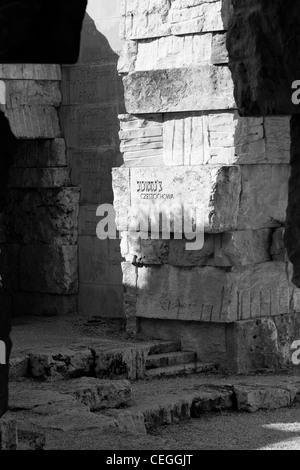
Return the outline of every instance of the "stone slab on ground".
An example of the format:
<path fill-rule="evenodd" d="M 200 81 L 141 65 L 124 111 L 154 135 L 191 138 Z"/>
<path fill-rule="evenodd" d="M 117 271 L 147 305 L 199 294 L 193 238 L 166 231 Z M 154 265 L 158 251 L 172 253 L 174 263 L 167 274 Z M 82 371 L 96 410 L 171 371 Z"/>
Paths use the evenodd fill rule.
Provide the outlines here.
<path fill-rule="evenodd" d="M 268 410 L 282 408 L 291 406 L 295 399 L 295 394 L 292 389 L 277 387 L 268 387 L 258 384 L 256 384 L 252 387 L 248 385 L 246 386 L 234 386 L 234 392 L 236 399 L 237 407 L 238 411 L 255 412 L 259 410 Z"/>
<path fill-rule="evenodd" d="M 130 382 L 126 380 L 114 380 L 116 381 L 84 377 L 84 378 L 77 379 L 65 382 L 63 386 L 58 385 L 59 390 L 75 397 L 80 402 L 87 406 L 92 411 L 97 411 L 106 408 L 119 408 L 128 406 L 131 400 L 131 389 Z"/>
<path fill-rule="evenodd" d="M 106 416 L 89 412 L 70 411 L 66 411 L 55 415 L 35 417 L 29 420 L 33 423 L 39 426 L 39 427 L 51 429 L 61 430 L 65 432 L 74 431 L 81 431 L 89 429 L 101 429 L 104 431 L 110 428 L 116 428 L 116 423 L 114 419 Z"/>

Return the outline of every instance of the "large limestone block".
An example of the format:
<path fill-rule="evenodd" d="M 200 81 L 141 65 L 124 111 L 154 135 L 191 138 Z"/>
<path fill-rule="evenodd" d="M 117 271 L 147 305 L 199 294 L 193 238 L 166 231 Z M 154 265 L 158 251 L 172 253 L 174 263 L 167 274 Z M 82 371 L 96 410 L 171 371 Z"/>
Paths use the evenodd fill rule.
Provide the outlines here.
<path fill-rule="evenodd" d="M 155 70 L 177 68 L 195 67 L 201 65 L 211 65 L 212 41 L 213 35 L 209 33 L 204 35 L 174 36 L 163 37 L 151 40 L 138 41 L 137 46 L 137 54 L 134 69 L 136 71 Z"/>
<path fill-rule="evenodd" d="M 241 167 L 242 183 L 242 187 L 240 205 L 240 210 L 238 218 L 238 228 L 239 230 L 277 227 L 283 225 L 286 219 L 286 215 L 288 196 L 288 185 L 290 174 L 290 165 L 245 165 Z"/>
<path fill-rule="evenodd" d="M 176 35 L 200 32 L 221 31 L 227 28 L 229 16 L 229 2 L 220 0 L 205 2 L 201 0 L 178 1 L 166 2 L 163 0 L 152 0 L 151 2 L 141 1 L 123 0 L 121 6 L 121 12 L 123 19 L 121 26 L 121 37 L 128 39 L 134 39 L 155 38 L 172 34 Z"/>
<path fill-rule="evenodd" d="M 75 105 L 69 106 L 65 105 L 60 108 L 60 116 L 62 131 L 66 141 L 67 147 L 80 149 L 95 148 L 107 148 L 118 147 L 119 143 L 118 138 L 118 121 L 117 116 L 119 107 L 117 103 L 102 103 L 100 104 Z"/>
<path fill-rule="evenodd" d="M 61 66 L 57 64 L 24 64 L 0 64 L 0 79 L 7 80 L 32 80 L 61 81 Z"/>
<path fill-rule="evenodd" d="M 254 231 L 250 230 L 229 232 L 214 236 L 214 262 L 215 266 L 243 266 L 265 262 L 271 259 L 270 253 L 271 235 L 271 229 L 263 229 Z"/>
<path fill-rule="evenodd" d="M 20 254 L 20 271 L 21 277 L 20 282 L 21 290 L 32 292 L 60 294 L 73 294 L 77 292 L 78 288 L 78 276 L 77 269 L 78 265 L 77 246 L 28 245 L 22 247 Z"/>
<path fill-rule="evenodd" d="M 130 382 L 126 380 L 107 380 L 90 377 L 84 377 L 68 382 L 68 386 L 64 386 L 63 391 L 73 395 L 77 400 L 87 406 L 92 411 L 98 411 L 107 408 L 120 408 L 128 406 L 131 400 L 131 389 Z"/>
<path fill-rule="evenodd" d="M 266 144 L 266 148 L 267 158 L 269 162 L 288 163 L 290 162 L 290 148 L 291 144 L 290 129 L 290 116 L 276 116 L 271 117 L 264 117 L 264 128 Z"/>
<path fill-rule="evenodd" d="M 255 318 L 267 317 L 300 311 L 299 290 L 292 287 L 290 280 L 290 268 L 288 272 L 286 263 L 267 262 L 256 265 L 232 268 L 230 272 L 223 268 L 206 267 L 202 268 L 176 268 L 171 266 L 151 267 L 145 267 L 138 270 L 137 283 L 137 306 L 136 315 L 140 317 L 189 321 L 212 322 L 223 322 L 227 323 Z"/>
<path fill-rule="evenodd" d="M 169 19 L 171 26 L 171 30 L 172 34 L 189 34 L 195 32 L 220 31 L 227 29 L 230 16 L 230 1 L 226 0 L 217 1 L 213 0 L 206 1 L 200 0 L 174 0 L 171 4 Z"/>
<path fill-rule="evenodd" d="M 100 64 L 99 65 L 95 64 L 87 66 L 78 64 L 73 67 L 63 67 L 62 94 L 64 105 L 92 104 L 101 103 L 113 103 L 118 101 L 122 81 L 118 74 L 114 63 L 106 64 Z"/>
<path fill-rule="evenodd" d="M 59 106 L 61 102 L 61 98 L 60 83 L 57 81 L 47 81 L 25 80 L 5 80 L 3 83 L 5 84 L 6 98 L 6 108 L 13 108 L 28 105 L 36 105 Z"/>
<path fill-rule="evenodd" d="M 182 221 L 185 208 L 191 207 L 195 223 L 192 231 L 202 232 L 204 227 L 205 232 L 221 232 L 236 229 L 240 192 L 240 169 L 236 166 L 225 167 L 215 166 L 199 166 L 195 167 L 147 168 L 113 168 L 114 205 L 116 212 L 116 221 L 118 230 L 127 232 L 131 221 L 135 220 L 136 214 L 143 214 L 147 227 L 140 230 L 145 231 L 149 228 L 148 220 L 151 220 L 153 233 L 159 232 L 158 216 L 160 212 L 171 226 L 171 230 L 180 233 L 184 232 L 177 227 L 176 220 Z M 186 226 L 185 233 L 191 233 L 191 229 Z M 186 217 L 186 221 L 192 220 L 192 217 Z M 135 230 L 136 224 L 133 224 Z"/>
<path fill-rule="evenodd" d="M 269 371 L 283 367 L 293 367 L 292 356 L 295 350 L 291 348 L 294 341 L 298 341 L 300 336 L 300 318 L 299 314 L 284 315 L 276 316 L 270 318 L 258 319 L 239 322 L 227 326 L 227 341 L 228 369 L 235 373 L 248 373 L 257 370 L 265 369 Z"/>
<path fill-rule="evenodd" d="M 271 260 L 270 247 L 272 240 L 272 229 L 263 229 L 255 231 L 250 230 L 225 232 L 220 234 L 205 234 L 203 248 L 196 250 L 187 250 L 187 239 L 178 240 L 174 239 L 170 240 L 158 240 L 150 239 L 148 233 L 138 234 L 126 232 L 122 232 L 121 252 L 126 261 L 130 262 L 138 266 L 147 265 L 156 265 L 169 264 L 173 266 L 183 267 L 210 266 L 222 267 L 243 266 L 266 262 Z M 286 259 L 278 257 L 277 261 L 283 261 Z"/>
<path fill-rule="evenodd" d="M 196 113 L 188 113 L 166 114 L 163 126 L 164 156 L 164 164 L 169 166 L 182 165 L 213 164 L 248 164 L 289 163 L 290 159 L 289 150 L 290 145 L 289 128 L 289 117 L 279 118 L 250 118 L 240 117 L 237 112 Z"/>
<path fill-rule="evenodd" d="M 205 234 L 203 247 L 199 250 L 187 250 L 186 244 L 186 240 L 170 240 L 169 245 L 169 264 L 175 266 L 189 267 L 196 266 L 214 266 L 214 235 Z"/>
<path fill-rule="evenodd" d="M 145 237 L 141 238 L 136 234 L 128 232 L 122 232 L 121 235 L 122 238 L 121 243 L 121 252 L 126 261 L 138 265 L 160 265 L 168 262 L 169 248 L 169 240 L 154 240 L 146 239 L 146 233 Z"/>
<path fill-rule="evenodd" d="M 123 115 L 119 115 L 120 125 L 121 129 L 119 133 L 120 145 L 120 149 L 123 154 L 124 166 L 132 167 L 133 166 L 162 166 L 163 148 L 163 134 L 162 115 L 150 115 L 138 117 L 127 114 Z"/>
<path fill-rule="evenodd" d="M 3 111 L 9 122 L 13 134 L 19 139 L 52 139 L 61 137 L 61 130 L 57 110 L 54 106 L 40 105 L 24 105 L 13 108 L 2 108 Z"/>
<path fill-rule="evenodd" d="M 11 242 L 21 242 L 25 244 L 54 244 L 63 245 L 76 244 L 78 235 L 78 213 L 80 192 L 78 188 L 73 188 L 72 187 L 59 189 L 44 189 L 28 191 L 29 190 L 9 190 L 8 197 L 9 204 L 7 205 L 5 213 L 3 231 L 7 238 Z"/>
<path fill-rule="evenodd" d="M 189 111 L 226 109 L 235 109 L 235 104 L 233 94 L 233 85 L 231 75 L 227 66 L 203 66 L 190 68 L 157 70 L 142 72 L 135 72 L 128 75 L 123 79 L 125 96 L 125 105 L 128 112 L 133 114 L 150 113 L 161 113 Z"/>

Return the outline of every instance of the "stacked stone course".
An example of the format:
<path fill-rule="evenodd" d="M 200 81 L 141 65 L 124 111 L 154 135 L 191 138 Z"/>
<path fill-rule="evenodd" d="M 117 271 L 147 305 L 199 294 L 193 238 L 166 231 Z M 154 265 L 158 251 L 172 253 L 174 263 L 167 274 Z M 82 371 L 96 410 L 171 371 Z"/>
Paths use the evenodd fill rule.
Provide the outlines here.
<path fill-rule="evenodd" d="M 288 364 L 288 351 L 293 340 L 297 338 L 300 307 L 300 291 L 291 283 L 292 271 L 285 252 L 283 240 L 290 172 L 290 145 L 289 116 L 267 117 L 240 117 L 234 98 L 234 85 L 228 65 L 226 35 L 232 12 L 231 1 L 173 0 L 139 1 L 123 0 L 121 34 L 124 44 L 124 50 L 119 62 L 119 71 L 123 76 L 127 114 L 120 115 L 120 138 L 125 165 L 113 171 L 113 179 L 117 227 L 122 234 L 123 278 L 128 329 L 138 330 L 164 338 L 179 337 L 185 346 L 193 347 L 206 360 L 221 359 L 222 364 L 239 371 Z M 203 209 L 205 235 L 204 248 L 196 251 L 185 251 L 186 240 L 150 240 L 150 236 L 137 241 L 127 229 L 130 209 L 139 209 L 141 202 L 137 187 L 137 181 L 161 181 L 165 193 L 174 193 L 178 201 Z M 289 337 L 281 334 L 278 319 L 282 314 L 290 326 Z M 169 202 L 163 201 L 163 208 L 167 209 Z"/>
<path fill-rule="evenodd" d="M 32 65 L 26 64 L 4 65 L 0 66 L 1 94 L 1 110 L 8 121 L 12 136 L 9 151 L 8 173 L 4 212 L 1 216 L 1 258 L 0 263 L 3 286 L 0 293 L 2 305 L 6 305 L 10 312 L 16 315 L 24 314 L 53 315 L 76 313 L 77 309 L 78 276 L 77 271 L 77 248 L 79 189 L 71 185 L 66 153 L 65 142 L 61 134 L 58 111 L 61 101 L 61 67 L 57 65 Z"/>

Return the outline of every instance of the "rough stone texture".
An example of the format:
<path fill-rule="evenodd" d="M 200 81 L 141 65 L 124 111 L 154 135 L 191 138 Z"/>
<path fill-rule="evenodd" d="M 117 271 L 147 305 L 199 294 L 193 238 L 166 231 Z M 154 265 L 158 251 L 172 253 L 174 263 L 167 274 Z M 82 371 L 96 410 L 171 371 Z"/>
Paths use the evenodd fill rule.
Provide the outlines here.
<path fill-rule="evenodd" d="M 205 234 L 204 243 L 204 247 L 200 250 L 190 251 L 186 250 L 186 240 L 169 240 L 169 253 L 168 264 L 175 266 L 214 266 L 214 254 L 215 238 L 213 235 L 209 235 Z"/>
<path fill-rule="evenodd" d="M 251 230 L 231 232 L 227 232 L 214 237 L 214 262 L 215 266 L 243 266 L 270 261 L 270 252 L 271 230 L 267 229 L 253 231 Z"/>
<path fill-rule="evenodd" d="M 95 372 L 98 378 L 106 378 L 123 377 L 130 380 L 133 380 L 144 377 L 146 360 L 149 350 L 149 346 L 142 346 L 138 348 L 128 348 L 105 350 L 99 350 L 95 349 Z"/>
<path fill-rule="evenodd" d="M 191 168 L 183 167 L 141 169 L 137 168 L 130 169 L 122 168 L 113 170 L 114 204 L 116 211 L 117 230 L 127 231 L 129 222 L 134 220 L 134 210 L 144 214 L 147 223 L 150 208 L 160 205 L 160 210 L 171 222 L 173 228 L 175 218 L 170 216 L 170 205 L 179 204 L 190 205 L 197 213 L 198 218 L 204 226 L 206 232 L 219 232 L 236 228 L 239 205 L 240 183 L 240 171 L 238 167 L 199 166 Z M 139 182 L 157 182 L 162 182 L 156 185 L 152 191 L 145 189 L 140 191 Z M 149 198 L 153 193 L 158 195 L 156 201 Z M 177 208 L 175 215 L 180 218 L 181 209 Z M 160 193 L 166 195 L 161 198 Z M 198 231 L 202 229 L 198 227 Z"/>
<path fill-rule="evenodd" d="M 24 450 L 39 451 L 44 450 L 46 443 L 46 438 L 44 434 L 35 432 L 20 430 L 18 430 L 18 450 Z"/>
<path fill-rule="evenodd" d="M 284 242 L 285 229 L 284 228 L 280 228 L 276 230 L 275 230 L 273 234 L 272 241 L 271 250 L 270 252 L 273 260 L 278 261 L 288 261 L 287 251 L 286 250 Z"/>
<path fill-rule="evenodd" d="M 221 66 L 203 66 L 201 67 L 161 70 L 156 71 L 136 72 L 130 74 L 124 78 L 125 104 L 127 112 L 132 114 L 192 111 L 204 110 L 231 109 L 235 109 L 235 104 L 233 96 L 233 86 L 229 69 Z"/>
<path fill-rule="evenodd" d="M 5 90 L 6 97 L 5 101 L 5 105 L 7 109 L 17 108 L 25 105 L 36 106 L 40 105 L 57 107 L 60 105 L 62 97 L 61 98 L 60 81 L 32 80 L 25 80 L 19 79 L 17 80 L 4 80 Z"/>
<path fill-rule="evenodd" d="M 283 225 L 286 219 L 286 215 L 288 194 L 288 183 L 291 169 L 289 165 L 244 165 L 241 170 L 242 187 L 238 225 L 238 229 L 258 229 L 270 227 L 277 227 Z"/>
<path fill-rule="evenodd" d="M 0 59 L 1 63 L 55 63 L 71 63 L 76 62 L 79 50 L 81 26 L 87 2 L 86 0 L 67 0 L 63 3 L 57 0 L 42 3 L 38 1 L 28 2 L 15 2 L 11 0 L 6 0 L 1 7 L 2 28 L 1 29 L 1 43 L 5 45 L 1 50 Z"/>
<path fill-rule="evenodd" d="M 78 280 L 77 269 L 78 265 L 77 256 L 77 247 L 68 245 L 49 246 L 27 245 L 21 249 L 20 256 L 20 284 L 21 290 L 29 292 L 49 293 L 58 294 L 75 294 L 78 290 Z"/>
<path fill-rule="evenodd" d="M 228 362 L 227 368 L 235 373 L 248 373 L 254 370 L 275 370 L 279 368 L 293 368 L 292 357 L 293 350 L 291 348 L 293 342 L 299 340 L 300 328 L 300 318 L 299 313 L 296 314 L 284 315 L 239 322 L 227 326 L 226 336 L 227 338 Z"/>
<path fill-rule="evenodd" d="M 145 239 L 141 239 L 138 234 L 127 232 L 122 232 L 121 251 L 123 256 L 127 262 L 138 265 L 150 265 L 163 264 L 168 262 L 169 248 L 169 241 L 159 240 L 150 240 L 146 239 L 146 234 L 145 234 Z"/>
<path fill-rule="evenodd" d="M 45 380 L 49 378 L 63 378 L 68 379 L 76 377 L 87 376 L 92 375 L 93 369 L 93 357 L 91 349 L 79 348 L 63 348 L 60 352 L 48 350 L 40 354 L 29 354 L 28 358 L 28 362 L 26 375 L 27 375 L 36 379 Z"/>
<path fill-rule="evenodd" d="M 76 244 L 78 233 L 78 212 L 79 192 L 78 188 L 68 187 L 70 188 L 52 189 L 45 189 L 26 191 L 17 189 L 8 191 L 8 203 L 5 210 L 4 225 L 3 231 L 5 235 L 10 242 L 22 242 L 26 244 L 61 244 L 63 245 Z"/>
<path fill-rule="evenodd" d="M 162 162 L 163 150 L 163 133 L 162 118 L 159 114 L 152 119 L 150 115 L 144 119 L 140 118 L 140 119 L 130 115 L 119 115 L 121 131 L 119 133 L 120 145 L 120 149 L 123 154 L 125 166 L 135 166 L 136 164 L 140 166 L 154 166 L 154 164 L 158 165 Z"/>
<path fill-rule="evenodd" d="M 127 0 L 123 0 L 121 6 L 121 12 L 124 17 L 123 22 L 123 29 L 121 29 L 121 37 L 128 39 L 137 39 L 154 38 L 171 35 L 176 35 L 215 31 L 221 31 L 227 28 L 229 17 L 229 2 L 215 1 L 204 2 L 203 0 L 188 0 L 183 2 L 176 0 L 169 3 L 162 0 L 157 0 L 146 6 L 144 2 Z"/>
<path fill-rule="evenodd" d="M 53 106 L 46 106 L 42 105 L 38 106 L 23 105 L 16 108 L 4 108 L 4 113 L 10 124 L 13 134 L 19 139 L 52 139 L 61 137 L 61 131 L 57 111 Z"/>
<path fill-rule="evenodd" d="M 272 233 L 271 229 L 264 229 L 254 231 L 250 230 L 230 232 L 226 232 L 222 234 L 205 234 L 203 248 L 199 250 L 187 250 L 186 247 L 187 240 L 152 240 L 148 239 L 148 233 L 136 234 L 128 232 L 122 232 L 121 252 L 126 261 L 131 263 L 136 266 L 169 264 L 175 266 L 189 267 L 200 266 L 214 266 L 218 267 L 245 266 L 270 261 L 272 257 L 276 261 L 288 261 L 280 253 L 283 248 L 282 229 L 276 230 L 273 237 L 280 237 L 280 240 L 272 242 Z M 272 243 L 271 254 L 270 253 L 270 245 Z M 277 232 L 282 234 L 277 236 Z"/>
<path fill-rule="evenodd" d="M 197 210 L 203 224 L 205 232 L 217 232 L 235 230 L 255 230 L 280 226 L 285 222 L 286 216 L 288 189 L 288 180 L 290 173 L 290 165 L 244 165 L 240 167 L 236 166 L 211 166 L 159 168 L 140 169 L 135 167 L 130 170 L 123 168 L 113 170 L 113 178 L 117 228 L 121 230 L 129 230 L 131 220 L 134 226 L 134 215 L 135 211 L 145 215 L 146 226 L 150 209 L 160 206 L 160 210 L 170 220 L 170 208 L 174 203 L 188 205 Z M 162 187 L 156 186 L 147 189 L 147 183 L 161 181 Z M 150 228 L 149 223 L 147 228 L 142 228 L 143 232 Z M 174 216 L 171 220 L 173 228 Z M 269 184 L 264 184 L 267 179 Z"/>
<path fill-rule="evenodd" d="M 18 441 L 17 426 L 16 421 L 4 418 L 0 420 L 0 450 L 10 451 L 17 450 L 18 448 Z"/>
<path fill-rule="evenodd" d="M 82 378 L 68 382 L 64 389 L 67 393 L 74 396 L 79 401 L 88 407 L 90 411 L 98 411 L 107 408 L 119 408 L 127 406 L 130 402 L 131 398 L 131 388 L 130 383 L 126 380 L 102 380 L 94 378 Z"/>
<path fill-rule="evenodd" d="M 151 40 L 142 40 L 137 42 L 136 53 L 134 67 L 134 71 L 154 70 L 176 68 L 184 68 L 207 64 L 213 64 L 211 55 L 217 53 L 213 48 L 213 34 L 209 33 L 204 35 L 174 36 L 163 37 Z"/>
<path fill-rule="evenodd" d="M 61 66 L 57 64 L 49 64 L 9 63 L 10 64 L 0 63 L 0 80 L 32 80 L 61 81 Z"/>
<path fill-rule="evenodd" d="M 123 77 L 127 115 L 121 117 L 121 137 L 125 163 L 124 168 L 114 170 L 113 177 L 117 227 L 122 232 L 123 276 L 128 323 L 134 324 L 135 316 L 142 331 L 169 338 L 173 336 L 188 342 L 194 327 L 203 339 L 204 324 L 212 329 L 206 333 L 213 346 L 216 336 L 222 346 L 217 348 L 221 363 L 238 361 L 239 351 L 233 347 L 236 338 L 230 344 L 229 333 L 235 322 L 261 320 L 251 344 L 250 332 L 243 344 L 249 360 L 248 372 L 270 363 L 273 354 L 272 368 L 283 364 L 278 358 L 289 345 L 283 337 L 281 345 L 274 349 L 273 333 L 279 335 L 274 317 L 286 319 L 300 310 L 300 292 L 291 285 L 291 269 L 283 246 L 284 226 L 288 218 L 285 235 L 291 260 L 295 266 L 294 283 L 299 286 L 298 278 L 297 227 L 299 173 L 298 169 L 299 123 L 292 118 L 295 139 L 288 212 L 288 182 L 291 175 L 290 160 L 290 116 L 296 107 L 291 105 L 292 83 L 297 77 L 298 60 L 292 58 L 297 52 L 295 32 L 300 10 L 280 0 L 275 2 L 258 0 L 208 1 L 197 0 L 140 2 L 123 0 L 121 34 L 125 40 L 124 51 L 119 62 L 119 72 L 127 76 Z M 177 240 L 178 228 L 173 220 L 171 237 L 166 236 L 150 208 L 157 208 L 159 196 L 155 184 L 166 194 L 161 206 L 164 215 L 170 210 L 172 199 L 198 208 L 202 204 L 205 236 L 202 250 L 186 251 L 185 240 Z M 140 214 L 148 212 L 147 223 L 129 227 L 128 218 L 136 223 Z M 219 179 L 203 176 L 212 169 L 222 174 L 221 185 Z M 128 232 L 138 227 L 142 239 L 134 240 Z M 162 127 L 161 136 L 153 126 L 156 117 Z M 211 354 L 211 349 L 203 347 L 201 358 Z M 218 336 L 213 329 L 217 322 L 222 330 Z M 149 221 L 154 226 L 151 241 Z"/>
<path fill-rule="evenodd" d="M 232 268 L 229 272 L 225 269 L 209 267 L 199 268 L 177 268 L 170 266 L 150 267 L 138 269 L 137 282 L 137 315 L 141 317 L 190 321 L 216 322 L 231 322 L 253 318 L 268 317 L 300 311 L 299 296 L 299 290 L 291 286 L 286 263 L 269 262 L 250 266 Z"/>
<path fill-rule="evenodd" d="M 248 386 L 234 386 L 234 392 L 236 397 L 238 410 L 241 411 L 251 412 L 255 412 L 259 410 L 268 410 L 287 407 L 291 406 L 292 402 L 290 391 L 286 389 L 282 388 L 278 388 L 264 387 L 257 384 L 252 389 Z"/>
<path fill-rule="evenodd" d="M 289 126 L 290 117 L 278 118 L 251 118 L 240 117 L 237 112 L 217 112 L 213 113 L 184 113 L 168 114 L 164 115 L 163 134 L 164 151 L 163 156 L 164 164 L 172 166 L 179 165 L 221 164 L 225 165 L 238 164 L 289 163 L 290 159 L 289 152 L 290 143 Z"/>

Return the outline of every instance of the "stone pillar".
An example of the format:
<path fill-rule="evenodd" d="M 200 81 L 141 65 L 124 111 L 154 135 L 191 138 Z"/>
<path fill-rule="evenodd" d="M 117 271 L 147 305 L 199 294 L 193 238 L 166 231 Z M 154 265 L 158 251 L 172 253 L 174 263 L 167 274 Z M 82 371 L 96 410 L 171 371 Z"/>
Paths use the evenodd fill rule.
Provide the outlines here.
<path fill-rule="evenodd" d="M 290 359 L 286 353 L 293 338 L 280 335 L 277 319 L 300 312 L 300 292 L 291 282 L 291 268 L 286 259 L 283 243 L 283 228 L 285 224 L 290 172 L 289 155 L 289 116 L 279 117 L 242 117 L 237 111 L 235 84 L 228 66 L 229 57 L 226 45 L 226 33 L 234 12 L 230 0 L 212 2 L 175 0 L 171 2 L 158 0 L 149 7 L 146 1 L 135 2 L 123 1 L 123 20 L 121 33 L 126 45 L 118 66 L 124 82 L 126 114 L 120 116 L 120 136 L 125 165 L 113 172 L 115 202 L 118 229 L 122 232 L 122 251 L 127 261 L 123 268 L 125 285 L 130 297 L 127 303 L 130 307 L 127 313 L 132 325 L 133 309 L 141 332 L 166 338 L 180 338 L 185 348 L 194 348 L 203 361 L 216 360 L 226 367 L 241 371 L 287 364 Z M 141 240 L 132 240 L 132 234 L 128 233 L 128 222 L 131 209 L 142 210 L 154 205 L 159 198 L 163 212 L 167 213 L 171 203 L 187 204 L 201 213 L 205 235 L 203 248 L 195 251 L 186 251 L 186 240 L 179 240 L 175 227 L 170 240 L 150 240 L 145 232 Z M 247 333 L 263 318 L 275 327 L 260 328 L 258 336 Z M 270 354 L 257 346 L 263 335 L 268 335 L 272 346 Z M 247 332 L 240 334 L 241 328 L 234 328 L 240 324 Z M 149 226 L 141 230 L 148 233 Z"/>
<path fill-rule="evenodd" d="M 5 199 L 1 221 L 1 273 L 4 280 L 0 295 L 5 296 L 14 315 L 61 315 L 77 312 L 77 295 L 78 291 L 77 270 L 77 238 L 79 189 L 71 185 L 65 145 L 61 132 L 58 114 L 58 110 L 61 100 L 60 84 L 61 78 L 61 67 L 56 65 L 17 65 L 1 65 L 0 76 L 5 98 L 1 108 L 9 124 L 12 143 L 10 147 Z"/>

